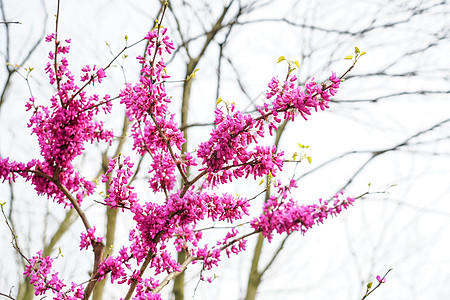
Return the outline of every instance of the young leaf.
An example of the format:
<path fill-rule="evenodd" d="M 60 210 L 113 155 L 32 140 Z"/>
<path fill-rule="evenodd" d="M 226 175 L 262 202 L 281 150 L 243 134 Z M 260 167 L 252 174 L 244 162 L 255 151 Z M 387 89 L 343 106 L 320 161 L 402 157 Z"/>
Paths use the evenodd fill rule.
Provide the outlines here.
<path fill-rule="evenodd" d="M 280 56 L 278 59 L 277 63 L 278 63 L 285 60 L 285 57 L 284 56 Z"/>
<path fill-rule="evenodd" d="M 217 105 L 224 100 L 221 99 L 223 98 L 218 98 L 216 101 L 216 105 Z"/>
<path fill-rule="evenodd" d="M 299 63 L 300 62 L 296 61 L 294 63 L 297 67 L 298 69 L 299 67 Z"/>
<path fill-rule="evenodd" d="M 349 59 L 347 60 L 353 59 L 353 56 L 351 55 L 346 56 L 344 59 Z"/>
<path fill-rule="evenodd" d="M 200 69 L 196 69 L 185 79 L 187 80 L 191 80 L 189 79 L 195 78 L 196 74 L 196 72 Z"/>
<path fill-rule="evenodd" d="M 312 157 L 308 156 L 306 157 L 310 165 L 312 162 Z"/>
<path fill-rule="evenodd" d="M 358 54 L 360 53 L 360 49 L 357 47 L 355 47 L 355 53 Z"/>

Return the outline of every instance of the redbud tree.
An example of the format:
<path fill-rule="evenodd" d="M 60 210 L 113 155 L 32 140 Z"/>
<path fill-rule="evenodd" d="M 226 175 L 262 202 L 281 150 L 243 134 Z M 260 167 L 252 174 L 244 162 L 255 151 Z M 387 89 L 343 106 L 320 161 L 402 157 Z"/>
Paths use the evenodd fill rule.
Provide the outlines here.
<path fill-rule="evenodd" d="M 40 149 L 40 157 L 27 162 L 16 161 L 8 157 L 0 157 L 0 177 L 3 182 L 14 182 L 20 177 L 31 184 L 38 195 L 42 195 L 66 208 L 75 210 L 84 226 L 79 243 L 80 252 L 91 249 L 94 253 L 91 276 L 83 282 L 74 282 L 67 278 L 62 278 L 59 271 L 53 268 L 54 258 L 43 257 L 41 250 L 29 259 L 16 247 L 27 263 L 24 275 L 29 278 L 37 296 L 47 296 L 56 299 L 89 299 L 97 283 L 109 275 L 112 284 L 125 286 L 127 291 L 120 299 L 162 299 L 159 292 L 191 264 L 201 264 L 200 280 L 211 282 L 211 277 L 203 276 L 203 271 L 212 269 L 225 261 L 229 257 L 245 251 L 248 238 L 260 233 L 270 242 L 274 236 L 298 231 L 304 234 L 315 225 L 351 206 L 356 199 L 339 194 L 328 200 L 320 200 L 308 205 L 299 205 L 291 195 L 291 191 L 297 187 L 295 180 L 270 180 L 265 187 L 272 186 L 272 194 L 257 214 L 252 213 L 253 198 L 248 199 L 226 191 L 230 183 L 251 178 L 257 185 L 264 176 L 275 179 L 286 163 L 299 161 L 305 157 L 285 158 L 284 152 L 273 145 L 265 145 L 262 141 L 265 136 L 274 134 L 281 122 L 306 120 L 311 113 L 328 109 L 329 98 L 336 94 L 344 77 L 364 53 L 356 49 L 350 68 L 340 76 L 333 72 L 325 82 L 318 82 L 313 78 L 303 87 L 297 85 L 297 78 L 292 73 L 298 63 L 280 57 L 279 62 L 288 62 L 288 72 L 284 78 L 273 77 L 268 84 L 265 103 L 251 113 L 243 113 L 232 103 L 220 102 L 215 112 L 214 127 L 193 152 L 181 152 L 185 139 L 177 123 L 179 116 L 168 108 L 172 100 L 165 90 L 169 77 L 165 62 L 175 48 L 167 30 L 160 24 L 164 18 L 165 6 L 157 26 L 144 37 L 148 44 L 145 56 L 136 57 L 141 67 L 139 81 L 125 85 L 117 97 L 95 93 L 95 88 L 102 83 L 112 62 L 108 66 L 86 65 L 76 74 L 71 71 L 67 57 L 72 40 L 60 38 L 57 30 L 45 37 L 51 48 L 45 70 L 50 83 L 57 91 L 46 105 L 38 105 L 32 96 L 25 105 L 30 117 L 27 127 L 36 138 Z M 130 215 L 133 221 L 129 231 L 128 243 L 116 245 L 117 253 L 105 256 L 104 240 L 96 231 L 96 225 L 84 212 L 84 199 L 94 194 L 98 183 L 88 179 L 74 167 L 74 160 L 84 154 L 86 143 L 111 143 L 115 135 L 103 122 L 111 113 L 113 105 L 122 106 L 131 122 L 131 133 L 134 155 L 151 157 L 150 163 L 146 166 L 148 173 L 148 193 L 139 196 L 131 185 L 136 166 L 131 154 L 124 153 L 110 159 L 108 168 L 100 180 L 110 188 L 98 204 Z M 229 228 L 223 236 L 209 235 L 204 226 L 207 221 Z M 176 252 L 186 251 L 186 260 L 180 264 L 176 259 Z"/>

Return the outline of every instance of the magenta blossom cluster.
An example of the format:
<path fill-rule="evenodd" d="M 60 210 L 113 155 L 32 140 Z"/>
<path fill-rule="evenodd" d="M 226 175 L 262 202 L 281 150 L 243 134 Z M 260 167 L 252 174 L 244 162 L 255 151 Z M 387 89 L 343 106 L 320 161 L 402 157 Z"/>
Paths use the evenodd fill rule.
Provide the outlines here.
<path fill-rule="evenodd" d="M 202 237 L 201 233 L 194 232 L 194 227 L 198 222 L 207 218 L 214 221 L 226 221 L 231 223 L 241 219 L 249 213 L 248 208 L 250 205 L 247 199 L 233 196 L 226 194 L 219 196 L 206 193 L 197 193 L 190 190 L 181 198 L 179 193 L 172 194 L 164 205 L 148 202 L 143 206 L 137 205 L 131 210 L 134 214 L 134 219 L 136 222 L 136 229 L 139 230 L 139 238 L 133 230 L 133 240 L 139 244 L 132 248 L 133 256 L 137 258 L 141 258 L 145 257 L 145 253 L 140 252 L 146 249 L 150 249 L 155 250 L 158 242 L 163 243 L 174 237 L 179 250 L 186 249 L 187 245 L 197 246 Z M 166 268 L 174 268 L 170 262 Z M 165 249 L 165 245 L 161 245 L 162 249 Z"/>
<path fill-rule="evenodd" d="M 273 130 L 277 130 L 277 124 L 281 122 L 280 113 L 283 114 L 283 119 L 294 121 L 295 116 L 299 114 L 306 120 L 306 116 L 311 114 L 311 110 L 317 111 L 318 109 L 325 110 L 328 106 L 331 96 L 336 94 L 340 85 L 341 79 L 333 72 L 329 79 L 329 84 L 324 83 L 322 84 L 316 83 L 313 77 L 306 85 L 305 90 L 300 86 L 296 85 L 297 78 L 295 75 L 286 77 L 288 79 L 280 83 L 277 77 L 273 77 L 268 86 L 270 90 L 266 93 L 266 97 L 269 101 L 262 106 L 256 107 L 263 118 L 269 121 L 268 125 L 271 135 Z"/>
<path fill-rule="evenodd" d="M 52 270 L 53 259 L 48 256 L 43 258 L 42 251 L 38 251 L 36 256 L 34 256 L 30 259 L 29 264 L 25 266 L 25 270 L 24 275 L 30 278 L 30 282 L 34 287 L 36 296 L 43 295 L 48 291 L 50 291 L 55 295 L 53 299 L 70 300 L 83 299 L 84 293 L 82 287 L 72 282 L 70 290 L 64 292 L 63 289 L 66 285 L 59 278 L 59 273 Z M 68 293 L 72 291 L 73 296 Z"/>
<path fill-rule="evenodd" d="M 80 238 L 81 242 L 80 243 L 80 250 L 87 249 L 90 247 L 93 241 L 99 243 L 101 243 L 103 239 L 103 237 L 98 237 L 96 238 L 94 234 L 96 229 L 95 226 L 94 227 L 87 229 L 87 233 L 81 233 Z"/>
<path fill-rule="evenodd" d="M 176 121 L 178 117 L 169 110 L 171 99 L 166 92 L 165 83 L 169 77 L 163 57 L 172 53 L 174 46 L 167 34 L 167 29 L 158 26 L 145 37 L 148 42 L 146 56 L 137 58 L 142 67 L 139 82 L 127 84 L 120 94 L 120 103 L 124 105 L 127 117 L 132 121 L 131 130 L 134 152 L 149 159 L 147 176 L 151 194 L 139 197 L 131 185 L 135 166 L 130 157 L 123 155 L 110 158 L 107 171 L 102 176 L 102 182 L 108 187 L 104 202 L 108 209 L 118 209 L 130 214 L 134 222 L 129 234 L 129 244 L 121 247 L 118 253 L 103 258 L 102 237 L 95 237 L 95 227 L 91 227 L 80 207 L 68 201 L 74 193 L 79 204 L 84 196 L 94 193 L 95 184 L 81 176 L 73 167 L 73 160 L 84 152 L 84 143 L 98 141 L 112 142 L 113 132 L 104 129 L 103 124 L 95 119 L 101 110 L 107 114 L 111 112 L 111 98 L 108 94 L 102 98 L 96 93 L 88 97 L 85 88 L 100 83 L 106 76 L 105 69 L 88 65 L 82 68 L 81 88 L 77 86 L 64 55 L 68 53 L 70 40 L 62 44 L 54 33 L 46 37 L 47 42 L 56 41 L 57 53 L 50 52 L 46 71 L 52 84 L 58 91 L 50 100 L 50 106 L 37 106 L 33 97 L 27 104 L 27 109 L 33 111 L 29 126 L 38 139 L 42 160 L 34 160 L 26 164 L 0 158 L 0 178 L 12 182 L 18 175 L 32 181 L 38 193 L 53 198 L 58 202 L 75 206 L 86 227 L 86 233 L 81 234 L 80 249 L 93 249 L 96 259 L 92 276 L 85 289 L 73 284 L 69 291 L 72 296 L 62 292 L 64 285 L 56 273 L 51 270 L 52 260 L 38 253 L 30 262 L 25 272 L 35 286 L 38 296 L 50 290 L 56 295 L 54 299 L 74 299 L 89 296 L 93 286 L 109 274 L 113 283 L 127 285 L 135 299 L 162 299 L 158 292 L 164 283 L 159 277 L 173 278 L 187 267 L 174 259 L 173 250 L 186 252 L 188 263 L 201 262 L 203 270 L 209 270 L 221 262 L 223 252 L 229 257 L 245 250 L 248 236 L 260 233 L 270 241 L 274 234 L 289 234 L 295 231 L 306 233 L 309 229 L 353 204 L 354 199 L 336 195 L 332 200 L 310 205 L 300 205 L 289 195 L 297 186 L 294 180 L 283 186 L 279 180 L 272 184 L 277 190 L 263 205 L 262 213 L 256 217 L 250 215 L 251 200 L 225 192 L 217 193 L 218 188 L 238 179 L 278 176 L 284 165 L 283 153 L 273 145 L 262 145 L 261 140 L 268 130 L 271 136 L 282 120 L 291 121 L 298 115 L 305 117 L 314 111 L 327 109 L 330 97 L 338 91 L 340 80 L 334 72 L 325 83 L 319 84 L 312 79 L 304 88 L 298 85 L 296 76 L 288 76 L 283 83 L 275 77 L 270 81 L 265 104 L 254 114 L 242 113 L 234 104 L 218 107 L 215 113 L 215 127 L 194 152 L 182 153 L 182 147 L 186 140 Z M 208 234 L 217 224 L 225 224 L 225 234 Z"/>
<path fill-rule="evenodd" d="M 321 223 L 330 216 L 335 216 L 353 204 L 356 199 L 349 197 L 340 200 L 339 193 L 335 195 L 331 201 L 319 199 L 319 204 L 303 205 L 298 204 L 291 198 L 287 200 L 286 191 L 286 187 L 279 190 L 279 196 L 272 196 L 263 204 L 263 212 L 259 217 L 252 220 L 251 225 L 254 230 L 259 231 L 270 241 L 275 231 L 279 234 L 285 233 L 289 234 L 294 231 L 299 231 L 304 234 L 315 225 Z M 290 188 L 294 187 L 291 181 Z"/>
<path fill-rule="evenodd" d="M 123 247 L 119 252 L 119 253 L 116 257 L 112 256 L 109 256 L 102 261 L 97 271 L 100 276 L 99 281 L 105 278 L 106 274 L 110 273 L 111 283 L 114 283 L 115 280 L 122 279 L 118 282 L 123 284 L 126 280 L 125 274 L 126 275 L 124 267 L 131 267 L 128 263 L 130 258 L 125 247 Z"/>
<path fill-rule="evenodd" d="M 182 155 L 174 151 L 173 146 L 181 151 L 181 146 L 185 141 L 183 134 L 174 120 L 175 115 L 169 113 L 168 106 L 171 101 L 166 92 L 163 82 L 169 77 L 165 70 L 166 66 L 161 56 L 164 52 L 170 54 L 174 48 L 173 43 L 166 34 L 167 29 L 154 29 L 145 38 L 148 42 L 147 55 L 153 59 L 148 61 L 143 57 L 137 57 L 142 66 L 140 79 L 139 83 L 127 85 L 120 95 L 122 104 L 125 104 L 127 117 L 134 122 L 131 129 L 134 142 L 134 148 L 140 155 L 150 154 L 153 159 L 149 172 L 149 184 L 154 192 L 163 191 L 170 191 L 174 189 L 176 180 L 176 169 L 179 168 L 185 172 L 188 167 L 196 164 L 194 158 L 188 153 Z"/>
<path fill-rule="evenodd" d="M 51 34 L 46 37 L 47 42 L 56 41 L 58 51 L 49 53 L 49 61 L 45 70 L 49 77 L 50 83 L 58 89 L 57 93 L 50 98 L 50 106 L 36 106 L 36 99 L 32 96 L 26 105 L 27 109 L 33 112 L 28 125 L 32 132 L 38 139 L 42 161 L 34 160 L 26 164 L 10 162 L 3 160 L 0 164 L 0 173 L 4 180 L 15 180 L 15 172 L 27 180 L 31 180 L 38 194 L 45 195 L 67 205 L 72 206 L 66 196 L 54 182 L 59 182 L 71 192 L 76 194 L 77 201 L 80 203 L 84 196 L 93 193 L 95 185 L 76 172 L 73 166 L 73 160 L 83 153 L 85 142 L 103 141 L 111 142 L 113 135 L 112 131 L 104 130 L 102 122 L 94 119 L 99 112 L 100 103 L 105 113 L 109 113 L 111 108 L 108 94 L 101 101 L 97 93 L 89 96 L 83 89 L 77 86 L 75 79 L 70 70 L 67 58 L 61 55 L 69 54 L 71 40 L 65 40 L 66 44 L 56 40 L 56 34 Z M 87 66 L 82 69 L 83 75 L 80 81 L 86 81 L 85 85 L 92 85 L 96 82 L 101 82 L 105 75 L 104 69 Z"/>
<path fill-rule="evenodd" d="M 132 299 L 137 300 L 163 300 L 160 294 L 156 293 L 154 293 L 151 291 L 159 285 L 159 281 L 156 280 L 152 278 L 148 278 L 150 279 L 140 279 L 136 289 L 136 294 L 134 298 Z"/>
<path fill-rule="evenodd" d="M 105 201 L 108 206 L 112 208 L 116 208 L 121 207 L 123 212 L 125 208 L 132 208 L 137 201 L 137 194 L 133 192 L 133 187 L 129 186 L 129 181 L 133 174 L 132 169 L 134 164 L 130 161 L 130 157 L 125 156 L 122 162 L 121 158 L 120 154 L 118 158 L 111 158 L 109 164 L 108 169 L 105 174 L 102 174 L 102 183 L 108 183 L 110 187 L 107 194 Z M 115 175 L 110 182 L 108 175 L 113 173 L 115 170 Z"/>
<path fill-rule="evenodd" d="M 202 159 L 203 170 L 207 172 L 207 182 L 213 186 L 226 183 L 244 176 L 247 177 L 251 174 L 255 178 L 270 174 L 276 175 L 277 171 L 282 169 L 283 163 L 283 152 L 276 153 L 276 146 L 255 146 L 250 150 L 250 146 L 256 144 L 259 137 L 264 137 L 264 129 L 262 125 L 262 121 L 254 119 L 251 115 L 244 115 L 241 111 L 237 111 L 233 103 L 229 109 L 231 113 L 226 116 L 219 107 L 216 111 L 215 123 L 217 127 L 212 132 L 209 140 L 200 144 L 197 153 L 198 158 Z"/>

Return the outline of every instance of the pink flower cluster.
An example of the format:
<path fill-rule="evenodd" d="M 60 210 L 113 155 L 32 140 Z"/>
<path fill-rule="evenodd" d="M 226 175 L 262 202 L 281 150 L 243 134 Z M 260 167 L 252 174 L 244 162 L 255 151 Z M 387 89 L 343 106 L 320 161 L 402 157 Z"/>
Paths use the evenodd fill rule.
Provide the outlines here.
<path fill-rule="evenodd" d="M 127 116 L 132 120 L 136 120 L 131 129 L 134 142 L 134 148 L 141 155 L 149 153 L 153 159 L 149 172 L 149 184 L 154 192 L 163 191 L 170 191 L 174 189 L 176 180 L 175 173 L 177 166 L 185 171 L 188 167 L 197 164 L 191 155 L 186 153 L 182 156 L 172 150 L 172 146 L 181 151 L 181 146 L 185 141 L 183 135 L 174 120 L 175 115 L 168 113 L 168 105 L 171 101 L 165 90 L 164 81 L 168 76 L 165 71 L 165 65 L 161 55 L 165 53 L 170 53 L 174 48 L 173 43 L 166 35 L 166 29 L 159 30 L 155 29 L 145 36 L 149 43 L 147 50 L 148 57 L 152 57 L 152 61 L 147 61 L 142 57 L 137 57 L 142 65 L 140 82 L 133 85 L 129 83 L 120 95 L 122 104 L 125 104 Z"/>
<path fill-rule="evenodd" d="M 246 240 L 237 238 L 237 243 L 234 242 L 234 240 L 229 240 L 236 238 L 239 232 L 236 228 L 232 228 L 232 230 L 226 234 L 226 235 L 222 242 L 218 241 L 216 245 L 224 247 L 228 258 L 230 257 L 231 253 L 237 254 L 241 252 L 246 250 Z"/>
<path fill-rule="evenodd" d="M 229 109 L 231 114 L 225 116 L 219 107 L 216 111 L 215 123 L 217 127 L 212 132 L 209 140 L 200 144 L 196 154 L 202 161 L 204 167 L 200 169 L 208 172 L 207 182 L 213 186 L 226 183 L 243 176 L 248 177 L 251 173 L 256 178 L 270 173 L 276 175 L 277 171 L 282 169 L 283 163 L 282 158 L 283 152 L 276 153 L 276 146 L 257 146 L 252 150 L 249 148 L 251 144 L 258 142 L 257 139 L 264 136 L 264 132 L 263 125 L 261 120 L 255 120 L 251 115 L 245 115 L 241 112 L 236 110 L 233 103 Z"/>
<path fill-rule="evenodd" d="M 111 158 L 109 164 L 108 169 L 105 174 L 102 174 L 102 182 L 105 183 L 109 181 L 108 174 L 112 174 L 115 169 L 115 171 L 115 175 L 109 183 L 110 188 L 107 193 L 105 201 L 107 205 L 111 208 L 116 208 L 121 207 L 123 212 L 125 208 L 129 208 L 133 207 L 138 200 L 137 198 L 137 194 L 132 191 L 134 188 L 128 185 L 130 179 L 133 174 L 131 169 L 134 164 L 130 161 L 130 157 L 125 156 L 122 162 L 120 156 L 116 158 Z"/>
<path fill-rule="evenodd" d="M 52 266 L 53 260 L 49 256 L 45 257 L 42 256 L 42 251 L 38 251 L 36 256 L 34 256 L 30 259 L 29 264 L 25 266 L 25 270 L 24 275 L 30 278 L 30 283 L 35 287 L 35 296 L 43 295 L 50 290 L 55 295 L 53 299 L 58 300 L 70 300 L 83 299 L 84 294 L 82 287 L 78 286 L 72 282 L 70 291 L 62 292 L 62 289 L 66 286 L 58 276 L 59 272 L 52 272 Z M 69 295 L 69 292 L 73 292 L 73 296 Z"/>
<path fill-rule="evenodd" d="M 83 153 L 85 142 L 103 141 L 111 142 L 113 135 L 112 131 L 104 130 L 102 122 L 93 120 L 98 113 L 98 104 L 106 104 L 102 107 L 106 113 L 110 112 L 109 96 L 104 96 L 104 102 L 100 102 L 99 96 L 95 94 L 89 97 L 84 90 L 76 85 L 74 78 L 68 67 L 68 62 L 65 56 L 57 56 L 57 54 L 68 54 L 70 47 L 66 45 L 62 45 L 60 41 L 55 41 L 58 45 L 56 54 L 50 51 L 49 56 L 51 62 L 47 63 L 46 71 L 49 75 L 50 83 L 57 86 L 58 93 L 51 97 L 50 106 L 36 106 L 35 98 L 31 97 L 26 106 L 28 110 L 34 110 L 28 126 L 37 137 L 43 161 L 33 160 L 25 165 L 18 163 L 8 162 L 3 159 L 0 165 L 0 173 L 4 180 L 15 180 L 15 176 L 10 173 L 16 172 L 27 180 L 31 180 L 38 194 L 45 195 L 54 199 L 58 202 L 71 206 L 63 192 L 52 181 L 58 181 L 62 184 L 71 192 L 75 194 L 79 203 L 85 195 L 93 194 L 95 185 L 81 176 L 74 168 L 72 163 L 74 159 Z M 98 69 L 94 66 L 95 74 L 90 76 L 88 83 L 92 85 L 96 82 L 100 82 L 105 76 L 103 69 Z M 56 39 L 56 34 L 52 34 L 46 37 L 46 41 L 50 42 Z M 82 72 L 87 72 L 91 68 L 87 65 Z M 46 174 L 51 180 L 40 174 Z M 70 40 L 65 41 L 68 45 Z"/>
<path fill-rule="evenodd" d="M 88 247 L 92 244 L 92 241 L 94 241 L 98 243 L 101 243 L 103 239 L 103 237 L 98 237 L 96 238 L 94 234 L 96 229 L 95 226 L 93 227 L 88 229 L 87 232 L 88 233 L 81 233 L 80 238 L 81 239 L 80 246 L 80 250 L 86 249 L 87 251 Z"/>
<path fill-rule="evenodd" d="M 150 279 L 141 279 L 137 285 L 137 289 L 135 297 L 132 299 L 137 300 L 162 300 L 162 298 L 160 294 L 154 293 L 151 291 L 159 285 L 158 281 L 152 278 L 148 278 Z"/>
<path fill-rule="evenodd" d="M 313 108 L 316 112 L 319 108 L 322 110 L 329 108 L 328 103 L 331 96 L 336 94 L 340 84 L 341 79 L 333 72 L 329 79 L 330 84 L 319 84 L 312 79 L 306 85 L 306 89 L 304 92 L 301 86 L 296 86 L 297 76 L 290 76 L 281 85 L 277 78 L 274 76 L 268 86 L 270 90 L 265 94 L 269 102 L 257 108 L 263 118 L 269 120 L 269 116 L 273 116 L 268 125 L 271 135 L 273 130 L 277 130 L 277 124 L 281 122 L 279 114 L 282 113 L 285 120 L 290 120 L 294 121 L 295 117 L 298 113 L 306 120 L 306 116 L 311 114 Z"/>
<path fill-rule="evenodd" d="M 195 224 L 206 217 L 212 220 L 227 221 L 231 223 L 242 218 L 248 213 L 249 202 L 243 198 L 233 197 L 227 194 L 220 196 L 203 193 L 198 194 L 190 190 L 181 199 L 178 193 L 172 194 L 164 205 L 148 202 L 142 207 L 138 204 L 131 210 L 134 214 L 134 220 L 137 222 L 136 227 L 139 231 L 144 245 L 143 249 L 148 248 L 153 249 L 156 247 L 155 240 L 159 234 L 161 242 L 173 237 L 176 234 L 180 234 L 181 227 L 185 230 L 183 236 L 185 243 L 189 242 L 196 246 L 202 235 L 194 233 L 190 226 L 195 226 Z M 142 257 L 138 253 L 137 257 Z"/>
<path fill-rule="evenodd" d="M 134 166 L 129 157 L 120 155 L 110 159 L 108 168 L 101 181 L 109 186 L 105 200 L 107 207 L 132 214 L 135 225 L 129 234 L 130 245 L 122 247 L 118 254 L 109 256 L 101 261 L 95 275 L 101 281 L 110 273 L 112 282 L 130 285 L 136 284 L 135 299 L 161 299 L 160 295 L 153 292 L 161 283 L 151 276 L 143 278 L 140 271 L 141 264 L 146 260 L 154 275 L 181 271 L 181 266 L 172 256 L 169 246 L 174 245 L 177 251 L 185 250 L 196 261 L 201 261 L 207 271 L 220 263 L 222 251 L 229 257 L 232 253 L 237 254 L 246 249 L 246 237 L 260 232 L 270 241 L 275 233 L 305 232 L 330 216 L 335 216 L 354 202 L 353 198 L 342 199 L 338 194 L 332 200 L 310 205 L 299 205 L 289 196 L 296 183 L 293 179 L 286 185 L 275 183 L 278 192 L 264 203 L 261 215 L 252 218 L 243 235 L 235 228 L 238 221 L 249 217 L 250 202 L 245 198 L 224 193 L 219 195 L 213 192 L 217 187 L 243 177 L 275 176 L 283 167 L 283 153 L 274 146 L 260 146 L 260 140 L 268 129 L 271 135 L 283 118 L 291 121 L 299 114 L 305 118 L 314 110 L 328 108 L 328 103 L 339 87 L 340 79 L 333 73 L 327 83 L 319 84 L 312 79 L 304 89 L 296 84 L 296 76 L 290 76 L 281 84 L 276 77 L 271 80 L 267 94 L 267 103 L 258 108 L 256 115 L 246 114 L 238 110 L 234 104 L 227 106 L 227 113 L 223 112 L 221 107 L 216 110 L 215 127 L 208 138 L 199 145 L 196 153 L 180 153 L 185 139 L 176 122 L 177 117 L 169 111 L 170 98 L 165 90 L 166 68 L 162 55 L 171 53 L 174 47 L 164 28 L 158 27 L 146 35 L 148 42 L 147 57 L 137 57 L 142 66 L 139 83 L 126 85 L 119 95 L 132 125 L 133 149 L 140 155 L 149 155 L 148 183 L 155 197 L 145 202 L 139 199 L 130 185 Z M 113 133 L 104 129 L 102 123 L 94 120 L 102 108 L 105 113 L 111 113 L 111 96 L 86 95 L 84 88 L 101 82 L 106 77 L 105 70 L 94 65 L 83 67 L 80 79 L 84 86 L 78 87 L 69 69 L 67 59 L 61 55 L 69 53 L 68 39 L 65 46 L 56 41 L 56 34 L 50 34 L 45 40 L 57 42 L 57 53 L 50 52 L 46 72 L 58 91 L 48 107 L 37 106 L 33 97 L 27 104 L 27 109 L 33 111 L 29 126 L 38 139 L 43 161 L 34 160 L 26 164 L 0 158 L 0 179 L 14 181 L 18 175 L 32 181 L 37 191 L 67 205 L 67 198 L 61 187 L 61 183 L 71 193 L 76 193 L 79 203 L 86 194 L 92 194 L 95 186 L 76 172 L 72 161 L 84 152 L 85 142 L 103 141 L 111 142 Z M 38 252 L 27 267 L 25 274 L 35 286 L 37 295 L 41 295 L 50 289 L 57 295 L 55 299 L 76 299 L 84 296 L 82 288 L 72 284 L 73 297 L 61 292 L 64 285 L 51 270 L 52 260 Z M 228 224 L 230 230 L 211 244 L 205 243 L 205 230 L 196 228 L 205 220 Z M 95 227 L 89 228 L 86 233 L 81 233 L 80 249 L 84 249 L 103 240 L 95 235 Z M 191 168 L 192 176 L 187 169 L 200 163 L 198 169 Z M 177 176 L 182 178 L 181 184 L 177 184 Z"/>
<path fill-rule="evenodd" d="M 111 279 L 111 283 L 118 279 L 124 279 L 118 282 L 123 284 L 125 281 L 126 275 L 125 271 L 123 267 L 129 259 L 126 249 L 122 247 L 122 249 L 117 257 L 109 256 L 102 261 L 97 271 L 100 276 L 99 280 L 104 279 L 107 273 L 110 273 Z"/>
<path fill-rule="evenodd" d="M 305 205 L 299 205 L 291 198 L 286 201 L 285 193 L 286 189 L 283 188 L 278 191 L 282 193 L 281 201 L 278 196 L 273 196 L 264 203 L 263 208 L 263 212 L 259 217 L 252 220 L 251 225 L 254 230 L 259 231 L 270 241 L 275 231 L 279 234 L 284 233 L 289 234 L 294 231 L 299 231 L 304 234 L 315 225 L 321 223 L 330 216 L 335 216 L 354 203 L 354 198 L 348 197 L 345 199 L 340 199 L 338 193 L 334 196 L 332 201 L 319 199 L 319 204 Z"/>
<path fill-rule="evenodd" d="M 26 164 L 19 162 L 14 161 L 10 161 L 8 157 L 4 159 L 0 158 L 0 179 L 2 179 L 2 182 L 8 181 L 9 183 L 14 182 L 19 175 L 23 177 L 27 180 L 31 180 L 33 177 L 33 175 L 26 171 L 24 171 L 33 168 L 37 163 L 36 159 L 31 161 Z"/>

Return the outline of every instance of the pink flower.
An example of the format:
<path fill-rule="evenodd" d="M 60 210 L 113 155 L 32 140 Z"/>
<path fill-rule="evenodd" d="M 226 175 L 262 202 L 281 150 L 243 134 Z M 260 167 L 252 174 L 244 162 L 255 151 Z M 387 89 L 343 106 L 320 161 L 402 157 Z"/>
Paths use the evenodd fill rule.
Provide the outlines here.
<path fill-rule="evenodd" d="M 92 241 L 94 241 L 100 243 L 102 242 L 103 238 L 104 237 L 101 237 L 95 238 L 94 234 L 96 229 L 95 226 L 93 227 L 88 229 L 87 232 L 88 233 L 81 233 L 80 237 L 81 239 L 80 246 L 80 250 L 85 249 L 87 250 L 90 245 L 91 245 Z"/>
<path fill-rule="evenodd" d="M 52 40 L 56 39 L 56 33 L 51 33 L 53 34 L 50 34 L 45 37 L 45 41 L 47 42 L 51 42 Z"/>
<path fill-rule="evenodd" d="M 52 266 L 53 260 L 48 256 L 46 257 L 42 257 L 42 250 L 38 252 L 37 251 L 37 255 L 32 257 L 29 264 L 25 266 L 25 272 L 23 273 L 25 276 L 30 278 L 30 284 L 34 285 L 35 291 L 35 295 L 37 296 L 45 294 L 49 290 L 55 293 L 59 292 L 65 286 L 63 282 L 58 278 L 58 272 L 54 273 L 52 271 Z"/>

